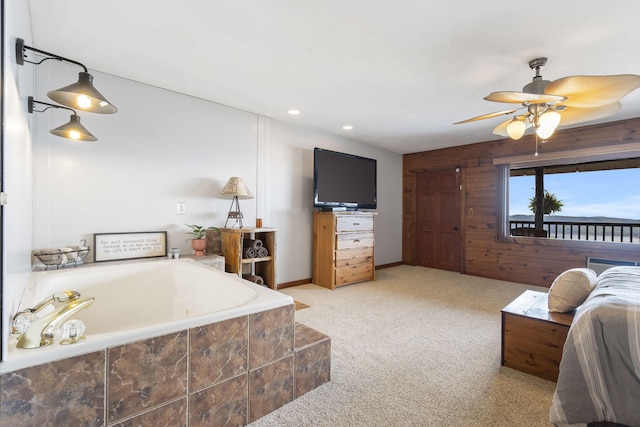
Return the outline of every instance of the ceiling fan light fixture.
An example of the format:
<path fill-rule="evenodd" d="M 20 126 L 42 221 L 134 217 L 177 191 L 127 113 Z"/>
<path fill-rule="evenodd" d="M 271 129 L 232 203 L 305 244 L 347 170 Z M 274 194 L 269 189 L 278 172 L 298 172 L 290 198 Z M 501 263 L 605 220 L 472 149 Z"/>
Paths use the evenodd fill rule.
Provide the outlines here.
<path fill-rule="evenodd" d="M 557 111 L 552 110 L 548 110 L 538 117 L 538 125 L 536 128 L 536 132 L 539 137 L 544 140 L 548 139 L 555 131 L 560 124 L 561 116 Z"/>
<path fill-rule="evenodd" d="M 534 127 L 537 145 L 539 138 L 544 142 L 553 135 L 560 124 L 566 126 L 612 116 L 621 109 L 620 99 L 640 87 L 640 75 L 628 74 L 597 76 L 568 76 L 550 82 L 542 78 L 539 70 L 547 64 L 547 58 L 540 57 L 529 60 L 529 67 L 536 72 L 530 83 L 524 86 L 522 92 L 512 91 L 502 91 L 492 92 L 483 99 L 493 102 L 519 104 L 519 108 L 485 114 L 454 123 L 458 124 L 493 118 L 499 116 L 512 114 L 521 109 L 527 109 L 525 114 L 505 120 L 493 129 L 493 134 L 518 140 L 529 127 Z"/>
<path fill-rule="evenodd" d="M 520 139 L 523 136 L 526 129 L 526 125 L 524 121 L 516 117 L 514 117 L 509 123 L 506 128 L 506 131 L 510 138 L 516 140 Z"/>

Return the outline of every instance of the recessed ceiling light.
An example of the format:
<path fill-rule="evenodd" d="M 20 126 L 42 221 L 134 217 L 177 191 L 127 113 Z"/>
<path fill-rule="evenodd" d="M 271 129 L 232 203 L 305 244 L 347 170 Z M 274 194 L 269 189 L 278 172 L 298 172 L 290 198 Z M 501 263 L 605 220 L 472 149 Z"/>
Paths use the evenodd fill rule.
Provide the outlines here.
<path fill-rule="evenodd" d="M 289 111 L 288 109 L 288 114 L 293 115 L 298 115 L 300 114 L 300 110 L 294 109 L 290 109 Z"/>
<path fill-rule="evenodd" d="M 345 130 L 352 130 L 353 128 L 353 126 L 351 125 L 346 125 L 342 126 L 342 129 Z"/>

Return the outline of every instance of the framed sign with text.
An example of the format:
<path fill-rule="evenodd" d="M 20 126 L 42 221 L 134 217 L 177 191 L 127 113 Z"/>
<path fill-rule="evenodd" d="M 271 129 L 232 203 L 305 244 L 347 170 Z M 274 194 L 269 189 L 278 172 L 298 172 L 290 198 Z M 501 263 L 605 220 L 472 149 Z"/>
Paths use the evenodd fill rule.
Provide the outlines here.
<path fill-rule="evenodd" d="M 94 234 L 94 246 L 95 262 L 157 257 L 167 256 L 167 231 L 155 231 L 153 232 L 132 232 L 110 233 L 98 233 Z"/>

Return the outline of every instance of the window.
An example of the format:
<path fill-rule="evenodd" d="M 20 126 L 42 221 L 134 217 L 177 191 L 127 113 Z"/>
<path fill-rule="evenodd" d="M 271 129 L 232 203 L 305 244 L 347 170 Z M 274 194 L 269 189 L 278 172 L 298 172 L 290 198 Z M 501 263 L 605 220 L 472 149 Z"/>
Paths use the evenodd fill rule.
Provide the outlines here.
<path fill-rule="evenodd" d="M 542 237 L 562 239 L 640 243 L 640 158 L 531 168 L 510 169 L 509 184 L 509 229 L 511 235 Z M 536 181 L 543 183 L 542 192 L 536 192 Z M 542 208 L 542 214 L 536 223 L 535 211 Z M 540 193 L 542 204 L 536 203 Z M 541 173 L 542 179 L 535 176 Z"/>
<path fill-rule="evenodd" d="M 500 237 L 515 236 L 640 244 L 640 150 L 633 143 L 635 150 L 626 149 L 624 153 L 593 153 L 594 150 L 580 150 L 576 153 L 556 153 L 551 157 L 540 159 L 529 156 L 493 160 L 498 167 L 500 191 Z"/>

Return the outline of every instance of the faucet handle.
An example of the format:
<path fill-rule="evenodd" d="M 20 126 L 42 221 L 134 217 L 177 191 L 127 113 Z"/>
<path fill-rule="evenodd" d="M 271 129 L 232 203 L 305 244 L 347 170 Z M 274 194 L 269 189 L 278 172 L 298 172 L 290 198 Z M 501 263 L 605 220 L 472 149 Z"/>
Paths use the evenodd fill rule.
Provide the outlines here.
<path fill-rule="evenodd" d="M 14 315 L 12 321 L 12 325 L 11 334 L 22 334 L 28 330 L 32 323 L 39 318 L 29 309 L 18 312 Z"/>
<path fill-rule="evenodd" d="M 86 327 L 83 321 L 78 319 L 70 319 L 65 322 L 61 327 L 62 339 L 59 344 L 65 345 L 72 344 L 82 340 L 86 338 L 84 334 Z"/>

